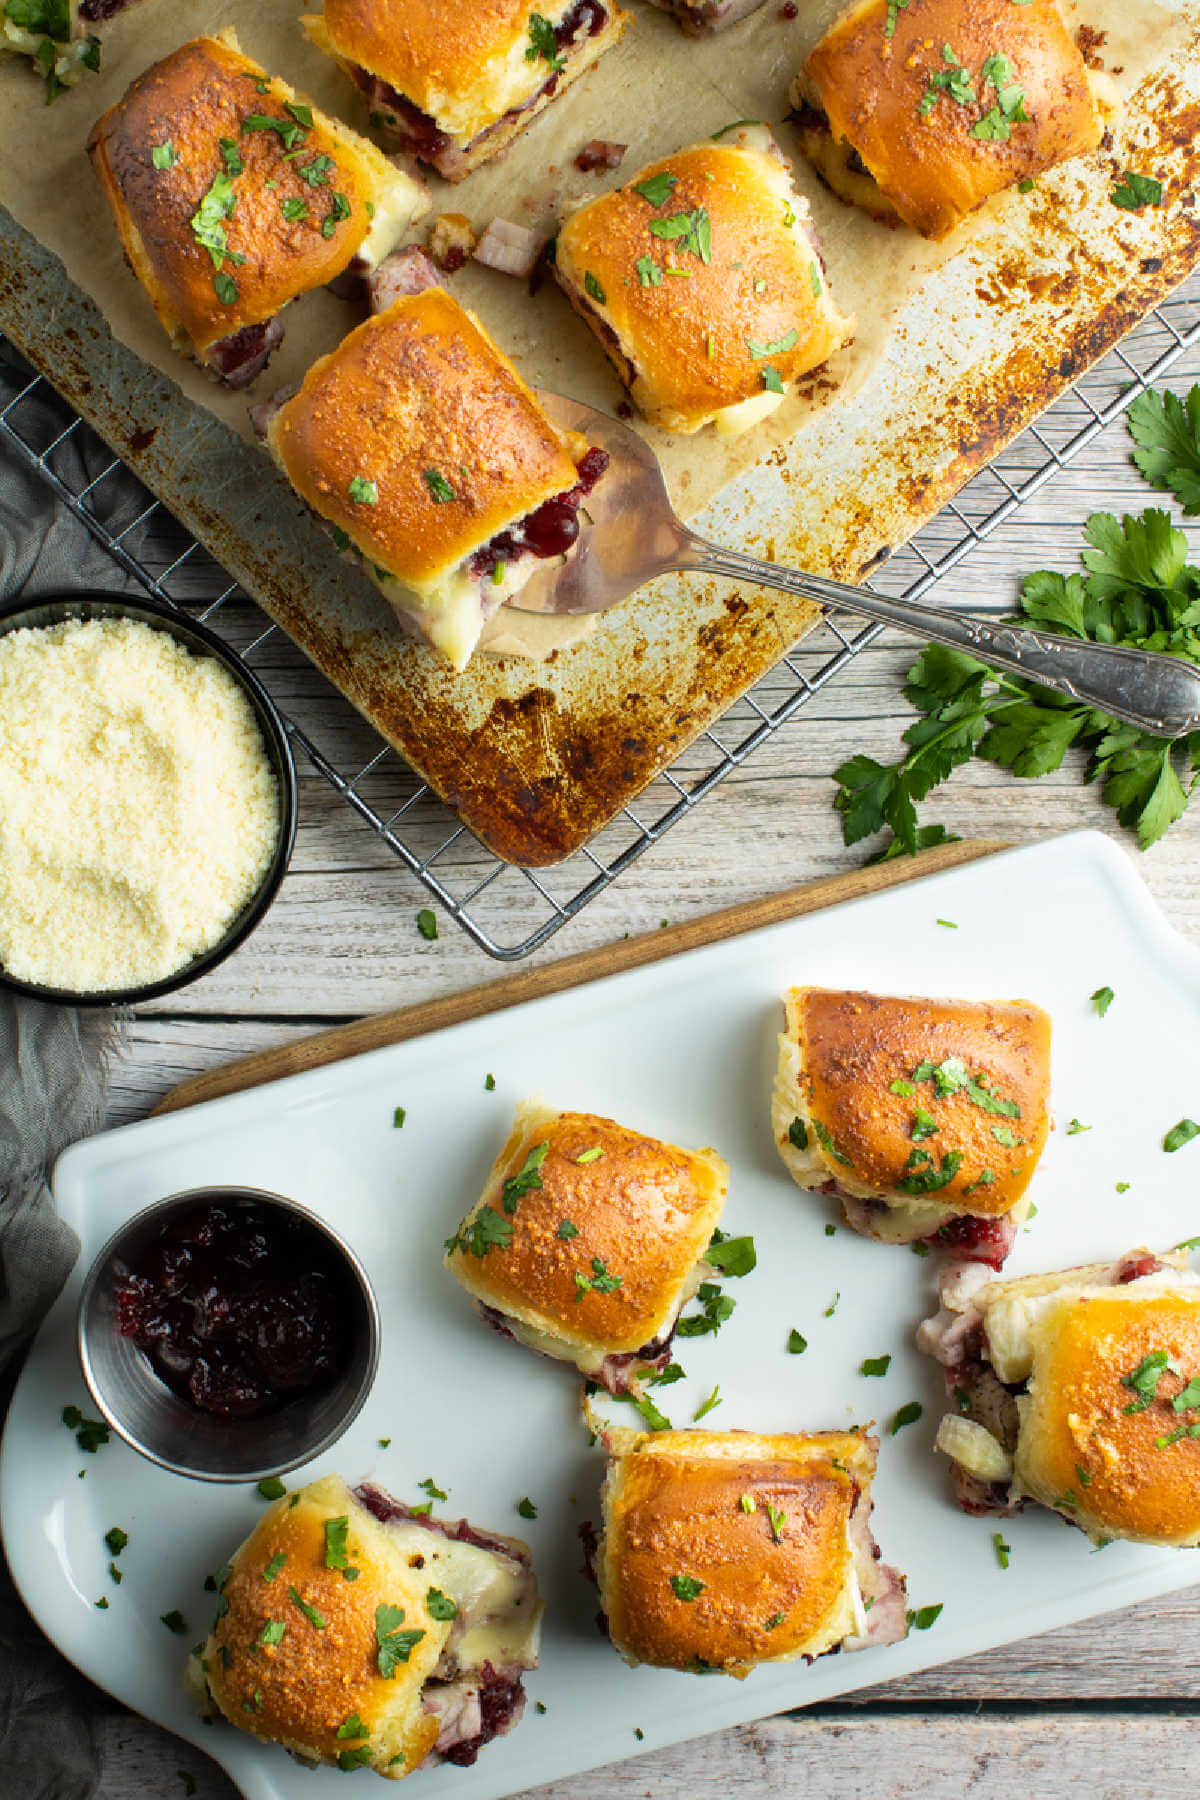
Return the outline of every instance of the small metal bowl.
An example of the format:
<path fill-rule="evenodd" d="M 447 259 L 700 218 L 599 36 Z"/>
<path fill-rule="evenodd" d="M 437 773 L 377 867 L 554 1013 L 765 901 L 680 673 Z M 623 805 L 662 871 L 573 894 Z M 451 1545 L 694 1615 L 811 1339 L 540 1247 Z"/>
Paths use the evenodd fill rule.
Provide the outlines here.
<path fill-rule="evenodd" d="M 79 1007 L 135 1005 L 172 992 L 210 972 L 244 942 L 266 914 L 285 877 L 294 845 L 298 811 L 297 778 L 289 737 L 282 718 L 260 681 L 217 634 L 205 626 L 157 602 L 124 595 L 65 594 L 47 597 L 0 613 L 0 635 L 23 628 L 39 629 L 74 620 L 128 618 L 166 632 L 193 654 L 216 658 L 240 686 L 253 710 L 276 781 L 280 809 L 278 837 L 272 859 L 257 890 L 215 945 L 194 957 L 172 975 L 134 988 L 77 993 L 26 982 L 6 972 L 0 963 L 0 986 L 49 1002 Z"/>
<path fill-rule="evenodd" d="M 346 1430 L 362 1408 L 376 1375 L 380 1346 L 380 1319 L 376 1297 L 363 1265 L 345 1240 L 310 1210 L 281 1195 L 253 1188 L 207 1187 L 180 1192 L 139 1211 L 110 1238 L 96 1258 L 83 1285 L 78 1312 L 78 1347 L 85 1381 L 104 1419 L 133 1449 L 172 1473 L 212 1482 L 250 1482 L 286 1472 L 326 1451 Z M 310 1224 L 331 1245 L 356 1291 L 355 1310 L 349 1322 L 350 1353 L 342 1374 L 331 1387 L 287 1402 L 279 1410 L 242 1419 L 220 1418 L 203 1412 L 175 1394 L 132 1340 L 118 1331 L 116 1300 L 118 1284 L 143 1251 L 175 1217 L 207 1202 L 235 1209 L 240 1205 L 283 1209 Z"/>

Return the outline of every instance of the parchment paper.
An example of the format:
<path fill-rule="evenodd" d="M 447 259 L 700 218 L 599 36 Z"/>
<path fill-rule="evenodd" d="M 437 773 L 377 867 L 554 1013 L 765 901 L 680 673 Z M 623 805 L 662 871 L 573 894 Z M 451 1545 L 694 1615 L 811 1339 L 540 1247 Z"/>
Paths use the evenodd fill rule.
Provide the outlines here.
<path fill-rule="evenodd" d="M 144 68 L 192 36 L 234 24 L 245 52 L 329 111 L 364 129 L 363 101 L 347 78 L 303 37 L 296 0 L 142 0 L 103 28 L 103 67 L 47 109 L 41 84 L 22 57 L 0 65 L 0 202 L 63 261 L 124 343 L 248 438 L 247 396 L 229 393 L 171 350 L 145 296 L 123 261 L 119 240 L 83 149 L 91 125 Z M 664 13 L 626 0 L 633 15 L 622 43 L 540 117 L 506 154 L 454 188 L 429 175 L 434 211 L 466 212 L 479 231 L 496 214 L 548 232 L 562 203 L 626 180 L 639 165 L 745 117 L 773 122 L 785 153 L 795 151 L 785 116 L 788 87 L 800 63 L 842 7 L 842 0 L 801 0 L 801 17 L 785 22 L 776 0 L 726 35 L 701 43 L 684 38 Z M 762 426 L 728 445 L 709 431 L 685 439 L 643 428 L 662 460 L 679 511 L 690 518 L 732 477 L 761 462 L 823 408 L 857 391 L 884 354 L 890 326 L 916 282 L 987 229 L 996 208 L 1022 204 L 1020 195 L 1002 195 L 949 241 L 930 246 L 909 230 L 879 224 L 828 194 L 797 155 L 796 184 L 808 196 L 834 295 L 859 321 L 854 343 Z M 622 392 L 595 340 L 551 282 L 531 300 L 524 284 L 473 264 L 449 280 L 450 291 L 478 313 L 529 380 L 612 411 Z M 1074 0 L 1063 8 L 1069 19 L 1109 33 L 1102 60 L 1127 95 L 1186 35 L 1176 17 L 1152 0 Z M 285 310 L 286 337 L 249 399 L 295 381 L 357 322 L 362 311 L 321 292 L 305 296 Z M 582 176 L 572 159 L 593 136 L 629 143 L 618 174 Z"/>

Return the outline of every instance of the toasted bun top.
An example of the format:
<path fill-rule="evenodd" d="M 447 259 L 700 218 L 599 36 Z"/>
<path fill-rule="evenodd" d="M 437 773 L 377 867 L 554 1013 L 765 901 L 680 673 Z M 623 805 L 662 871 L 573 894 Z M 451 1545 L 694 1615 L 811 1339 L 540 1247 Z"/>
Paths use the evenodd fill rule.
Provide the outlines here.
<path fill-rule="evenodd" d="M 544 0 L 473 0 L 471 5 L 446 6 L 443 0 L 324 0 L 324 25 L 332 50 L 340 58 L 381 77 L 453 135 L 466 137 L 495 120 L 503 111 L 539 89 L 552 71 L 543 56 L 526 59 L 525 51 L 533 47 L 529 24 L 536 12 L 555 21 L 568 9 L 562 4 L 545 5 Z"/>
<path fill-rule="evenodd" d="M 577 482 L 567 440 L 548 419 L 530 390 L 475 317 L 438 287 L 404 299 L 358 327 L 309 370 L 298 393 L 279 410 L 269 427 L 269 441 L 292 485 L 321 516 L 342 528 L 367 558 L 415 588 L 428 587 L 503 529 Z M 350 484 L 356 477 L 376 484 L 375 504 L 351 499 Z"/>
<path fill-rule="evenodd" d="M 363 1507 L 340 1478 L 332 1475 L 274 1503 L 234 1555 L 213 1630 L 202 1652 L 202 1665 L 212 1696 L 229 1722 L 255 1736 L 328 1763 L 365 1740 L 338 1737 L 338 1730 L 355 1714 L 368 1729 L 372 1766 L 383 1769 L 400 1753 L 404 1760 L 389 1773 L 411 1772 L 435 1744 L 438 1722 L 421 1708 L 420 1690 L 436 1665 L 451 1628 L 428 1613 L 429 1568 L 415 1568 L 410 1546 Z M 380 1671 L 376 1611 L 381 1606 L 404 1609 L 402 1624 L 393 1613 L 387 1622 L 422 1634 L 388 1679 Z M 326 1524 L 341 1517 L 347 1520 L 346 1556 L 359 1575 L 348 1581 L 340 1569 L 327 1567 Z M 325 1621 L 318 1627 L 297 1604 L 292 1590 Z M 280 1643 L 262 1642 L 272 1624 L 286 1627 Z M 267 1579 L 266 1573 L 280 1556 L 285 1559 Z"/>
<path fill-rule="evenodd" d="M 1081 55 L 1052 0 L 912 0 L 894 13 L 894 32 L 887 36 L 888 0 L 860 0 L 838 20 L 809 56 L 804 70 L 829 119 L 833 134 L 854 148 L 903 219 L 926 237 L 941 238 L 991 195 L 1099 143 L 1103 127 Z M 1028 123 L 1011 120 L 1007 139 L 977 137 L 975 127 L 998 106 L 997 87 L 983 79 L 984 65 L 997 54 L 1007 58 L 1012 72 L 999 78 L 1022 91 Z M 975 99 L 960 105 L 945 88 L 933 87 L 934 103 L 925 102 L 933 77 L 947 75 L 956 65 L 966 69 Z"/>
<path fill-rule="evenodd" d="M 740 1675 L 759 1661 L 820 1654 L 855 1629 L 850 1592 L 854 1558 L 847 1527 L 860 1490 L 869 1490 L 876 1464 L 873 1443 L 857 1432 L 760 1436 L 748 1433 L 686 1430 L 647 1434 L 611 1463 L 605 1493 L 605 1534 L 598 1562 L 602 1601 L 613 1642 L 627 1659 L 678 1669 L 712 1666 Z M 703 1584 L 693 1598 L 682 1597 L 672 1580 Z"/>
<path fill-rule="evenodd" d="M 1022 1400 L 1016 1466 L 1019 1483 L 1042 1502 L 1063 1506 L 1092 1536 L 1120 1536 L 1167 1544 L 1200 1544 L 1200 1435 L 1165 1442 L 1177 1431 L 1200 1421 L 1200 1383 L 1195 1404 L 1177 1412 L 1171 1403 L 1200 1372 L 1200 1293 L 1195 1289 L 1144 1289 L 1136 1282 L 1127 1286 L 1062 1292 L 1034 1316 L 1034 1352 L 1028 1399 Z M 1139 1406 L 1140 1388 L 1126 1384 L 1147 1359 L 1164 1353 L 1173 1367 L 1163 1368 L 1148 1406 Z"/>
<path fill-rule="evenodd" d="M 168 331 L 184 330 L 198 350 L 276 313 L 286 302 L 331 280 L 343 271 L 372 227 L 366 206 L 409 188 L 415 213 L 423 191 L 364 138 L 299 101 L 293 90 L 239 52 L 233 32 L 192 40 L 147 70 L 94 126 L 87 146 L 133 267 Z M 214 208 L 214 220 L 231 253 L 217 270 L 214 253 L 199 241 L 192 222 L 206 196 L 229 181 L 233 213 Z M 245 128 L 254 116 L 279 119 L 285 130 Z M 313 122 L 305 129 L 288 109 L 289 102 Z M 224 303 L 217 291 L 231 281 L 236 296 Z M 154 166 L 154 150 L 173 158 L 165 168 Z"/>
<path fill-rule="evenodd" d="M 787 384 L 821 363 L 850 336 L 854 325 L 836 310 L 809 229 L 808 205 L 791 186 L 791 172 L 765 132 L 755 137 L 699 143 L 650 164 L 620 188 L 582 206 L 561 226 L 556 249 L 556 275 L 578 305 L 614 331 L 637 379 L 635 393 L 646 410 L 674 415 L 688 427 L 725 407 L 765 393 L 764 371 L 771 369 Z M 706 220 L 701 238 L 660 238 L 651 230 L 694 213 Z M 649 183 L 652 199 L 636 191 Z"/>
<path fill-rule="evenodd" d="M 791 990 L 786 997 L 786 1035 L 798 1045 L 811 1119 L 832 1178 L 844 1174 L 885 1196 L 901 1201 L 926 1198 L 971 1214 L 1000 1215 L 1013 1209 L 1032 1177 L 1049 1129 L 1050 1018 L 1032 1003 L 939 1000 L 809 988 Z"/>
<path fill-rule="evenodd" d="M 479 1201 L 465 1221 L 446 1263 L 461 1284 L 482 1301 L 582 1349 L 613 1353 L 639 1349 L 674 1319 L 689 1277 L 706 1249 L 723 1208 L 728 1167 L 711 1149 L 693 1152 L 642 1135 L 611 1120 L 587 1114 L 556 1111 L 528 1101 L 519 1108 L 512 1133 L 493 1166 Z M 473 1253 L 470 1226 L 487 1210 L 511 1225 L 511 1242 Z M 536 1169 L 537 1183 L 518 1194 L 506 1188 L 543 1144 L 547 1149 Z M 582 1164 L 578 1159 L 596 1148 L 603 1154 Z M 578 1277 L 601 1286 L 579 1287 Z M 609 1291 L 607 1277 L 620 1279 Z"/>

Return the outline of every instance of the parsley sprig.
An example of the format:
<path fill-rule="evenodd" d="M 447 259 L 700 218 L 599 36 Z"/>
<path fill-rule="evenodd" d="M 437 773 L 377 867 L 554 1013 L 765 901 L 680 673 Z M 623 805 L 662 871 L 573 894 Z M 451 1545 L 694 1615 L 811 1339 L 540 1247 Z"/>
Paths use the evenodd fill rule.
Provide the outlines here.
<path fill-rule="evenodd" d="M 1147 849 L 1183 815 L 1200 774 L 1200 731 L 1172 744 L 1116 721 L 1101 711 L 1022 679 L 997 673 L 965 654 L 930 644 L 909 669 L 904 694 L 919 716 L 903 734 L 906 753 L 889 766 L 860 753 L 835 770 L 844 840 L 850 846 L 883 829 L 891 832 L 878 861 L 954 840 L 944 826 L 919 824 L 917 807 L 954 769 L 978 756 L 1031 779 L 1058 770 L 1072 747 L 1086 752 L 1086 781 L 1100 784 L 1104 799 Z M 1092 514 L 1085 527 L 1084 574 L 1035 571 L 1022 582 L 1018 621 L 1065 636 L 1162 652 L 1200 663 L 1200 568 L 1188 565 L 1188 541 L 1163 509 L 1151 508 L 1139 515 Z M 1148 481 L 1177 495 L 1187 514 L 1200 513 L 1200 390 L 1197 386 L 1185 398 L 1147 394 L 1132 404 L 1128 425 L 1137 445 L 1135 460 Z"/>

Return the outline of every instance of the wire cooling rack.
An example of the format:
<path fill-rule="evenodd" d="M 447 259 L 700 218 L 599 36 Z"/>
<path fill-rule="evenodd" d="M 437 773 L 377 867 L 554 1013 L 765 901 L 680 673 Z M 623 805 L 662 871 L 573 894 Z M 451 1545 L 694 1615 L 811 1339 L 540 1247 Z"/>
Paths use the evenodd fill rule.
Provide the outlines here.
<path fill-rule="evenodd" d="M 318 771 L 487 954 L 514 962 L 541 946 L 697 805 L 880 635 L 882 627 L 832 613 L 583 849 L 551 870 L 522 869 L 500 862 L 388 747 L 372 749 L 379 742 L 333 689 L 321 697 L 321 742 L 283 706 L 288 733 Z M 124 571 L 160 601 L 219 630 L 245 660 L 273 661 L 267 682 L 278 702 L 281 687 L 324 682 L 299 655 L 275 669 L 284 636 L 62 399 L 0 340 L 0 446 L 32 465 Z M 924 596 L 1186 353 L 1200 344 L 1200 301 L 1195 284 L 1148 315 L 1131 335 L 972 481 L 866 584 L 880 591 L 916 598 Z"/>

